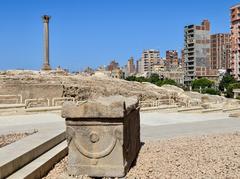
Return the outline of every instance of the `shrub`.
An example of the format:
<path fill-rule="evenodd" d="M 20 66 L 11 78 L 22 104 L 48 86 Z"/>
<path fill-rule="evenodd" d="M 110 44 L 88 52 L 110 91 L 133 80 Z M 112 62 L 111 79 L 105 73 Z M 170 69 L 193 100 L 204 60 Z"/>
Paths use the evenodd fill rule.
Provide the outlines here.
<path fill-rule="evenodd" d="M 219 84 L 219 90 L 224 91 L 224 87 L 226 90 L 230 84 L 237 83 L 237 82 L 230 74 L 226 74 L 222 79 Z"/>
<path fill-rule="evenodd" d="M 151 75 L 148 79 L 149 82 L 152 83 L 156 84 L 159 80 L 160 80 L 159 75 L 154 73 L 155 74 L 151 74 Z"/>
<path fill-rule="evenodd" d="M 199 89 L 201 86 L 202 90 L 204 88 L 211 88 L 214 84 L 214 82 L 210 80 L 209 80 L 206 78 L 203 78 L 199 79 L 195 79 L 192 83 L 192 89 Z"/>
<path fill-rule="evenodd" d="M 220 91 L 213 88 L 207 88 L 203 90 L 203 94 L 204 93 L 212 95 L 220 95 Z"/>
<path fill-rule="evenodd" d="M 159 86 L 165 85 L 166 84 L 173 85 L 177 86 L 177 84 L 174 80 L 170 79 L 163 79 L 165 80 L 161 80 L 157 81 L 156 85 Z"/>
<path fill-rule="evenodd" d="M 240 83 L 232 83 L 234 84 L 229 84 L 228 89 L 227 87 L 226 97 L 233 98 L 234 95 L 233 90 L 234 89 L 240 88 Z"/>
<path fill-rule="evenodd" d="M 130 81 L 136 81 L 136 77 L 134 76 L 128 76 L 128 78 L 127 76 L 125 80 Z"/>

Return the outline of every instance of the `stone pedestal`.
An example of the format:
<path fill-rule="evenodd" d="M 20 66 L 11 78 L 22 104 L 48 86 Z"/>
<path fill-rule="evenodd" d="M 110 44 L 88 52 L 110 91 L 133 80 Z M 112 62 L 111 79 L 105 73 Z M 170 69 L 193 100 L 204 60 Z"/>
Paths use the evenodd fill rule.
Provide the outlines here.
<path fill-rule="evenodd" d="M 138 101 L 136 97 L 127 98 L 120 96 L 113 96 L 111 97 L 103 97 L 93 101 L 89 101 L 83 104 L 78 105 L 68 102 L 64 104 L 62 112 L 62 117 L 66 118 L 67 136 L 69 154 L 69 158 L 67 170 L 68 174 L 76 176 L 81 175 L 87 175 L 91 177 L 124 177 L 130 168 L 137 156 L 140 148 L 140 119 Z"/>

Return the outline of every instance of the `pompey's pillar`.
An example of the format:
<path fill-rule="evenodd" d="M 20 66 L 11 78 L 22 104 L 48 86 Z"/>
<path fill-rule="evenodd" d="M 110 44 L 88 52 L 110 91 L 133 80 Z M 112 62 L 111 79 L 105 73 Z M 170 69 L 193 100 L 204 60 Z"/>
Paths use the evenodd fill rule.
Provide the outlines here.
<path fill-rule="evenodd" d="M 42 16 L 44 27 L 44 61 L 43 65 L 42 70 L 51 70 L 49 59 L 49 21 L 51 17 L 47 15 L 43 15 L 45 16 Z"/>

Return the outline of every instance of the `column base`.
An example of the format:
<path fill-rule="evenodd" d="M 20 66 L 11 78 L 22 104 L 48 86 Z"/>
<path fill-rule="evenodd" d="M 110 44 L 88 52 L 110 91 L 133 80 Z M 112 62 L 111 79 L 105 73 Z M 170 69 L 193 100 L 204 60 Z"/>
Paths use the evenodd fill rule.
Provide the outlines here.
<path fill-rule="evenodd" d="M 42 70 L 48 71 L 46 70 L 51 70 L 51 69 L 50 65 L 46 64 L 44 64 L 42 68 Z"/>

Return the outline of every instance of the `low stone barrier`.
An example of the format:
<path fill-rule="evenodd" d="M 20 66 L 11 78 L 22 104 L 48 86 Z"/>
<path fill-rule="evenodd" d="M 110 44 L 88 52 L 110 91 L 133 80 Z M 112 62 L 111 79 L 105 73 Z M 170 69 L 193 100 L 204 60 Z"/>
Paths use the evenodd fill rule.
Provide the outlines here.
<path fill-rule="evenodd" d="M 162 105 L 164 106 L 154 107 L 147 107 L 141 108 L 141 111 L 150 111 L 159 110 L 174 109 L 179 107 L 176 105 Z"/>
<path fill-rule="evenodd" d="M 224 112 L 236 111 L 240 110 L 240 107 L 235 107 L 231 108 L 223 109 L 223 113 Z"/>
<path fill-rule="evenodd" d="M 189 108 L 180 108 L 179 107 L 178 112 L 182 112 L 193 111 L 197 111 L 205 109 L 202 107 L 191 107 Z"/>
<path fill-rule="evenodd" d="M 73 101 L 74 103 L 75 99 L 72 97 L 63 97 L 59 98 L 53 98 L 52 101 L 52 106 L 62 106 L 65 101 Z"/>
<path fill-rule="evenodd" d="M 215 112 L 222 111 L 222 108 L 213 108 L 209 109 L 205 109 L 200 112 L 205 113 Z"/>
<path fill-rule="evenodd" d="M 62 106 L 53 106 L 49 107 L 40 107 L 28 108 L 23 111 L 27 112 L 42 112 L 57 111 L 61 111 L 62 110 Z"/>
<path fill-rule="evenodd" d="M 136 158 L 140 149 L 140 119 L 138 101 L 136 97 L 127 98 L 120 96 L 114 96 L 110 97 L 103 97 L 93 101 L 88 101 L 79 105 L 69 102 L 63 104 L 62 117 L 66 118 L 66 129 L 69 153 L 68 161 L 67 174 L 71 176 L 87 175 L 91 177 L 124 177 L 129 170 L 133 162 Z"/>
<path fill-rule="evenodd" d="M 21 104 L 22 102 L 22 95 L 0 95 L 0 104 Z"/>
<path fill-rule="evenodd" d="M 142 108 L 149 107 L 158 107 L 164 105 L 174 105 L 174 100 L 172 99 L 161 99 L 163 100 L 159 100 L 143 101 L 138 102 L 140 103 L 140 107 Z"/>
<path fill-rule="evenodd" d="M 229 117 L 238 117 L 236 118 L 240 117 L 240 112 L 235 112 L 237 113 L 233 113 L 229 114 Z"/>
<path fill-rule="evenodd" d="M 35 99 L 27 99 L 25 100 L 25 104 L 26 108 L 39 107 L 45 107 L 50 106 L 50 102 L 49 99 L 43 98 L 37 98 Z"/>

